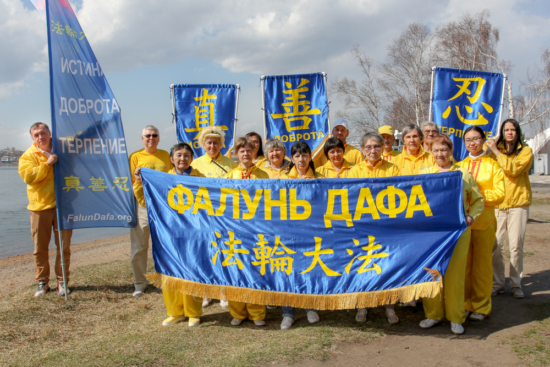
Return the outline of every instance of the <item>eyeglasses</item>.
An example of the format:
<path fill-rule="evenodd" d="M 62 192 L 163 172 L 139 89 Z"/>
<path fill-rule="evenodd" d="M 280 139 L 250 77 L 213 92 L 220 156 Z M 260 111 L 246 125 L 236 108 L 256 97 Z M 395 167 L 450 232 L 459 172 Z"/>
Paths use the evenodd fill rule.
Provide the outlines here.
<path fill-rule="evenodd" d="M 429 129 L 426 130 L 423 132 L 425 135 L 430 134 L 438 134 L 439 132 L 439 130 L 427 130 Z"/>
<path fill-rule="evenodd" d="M 364 146 L 364 148 L 362 148 L 366 151 L 377 150 L 381 150 L 381 145 L 377 145 L 373 146 Z"/>
<path fill-rule="evenodd" d="M 160 135 L 156 134 L 146 134 L 148 135 L 143 135 L 143 137 L 147 138 L 154 137 L 152 138 L 156 138 Z"/>
<path fill-rule="evenodd" d="M 465 139 L 465 143 L 468 144 L 470 144 L 474 142 L 476 143 L 482 140 L 482 138 L 481 137 L 477 137 L 475 138 L 469 139 Z"/>

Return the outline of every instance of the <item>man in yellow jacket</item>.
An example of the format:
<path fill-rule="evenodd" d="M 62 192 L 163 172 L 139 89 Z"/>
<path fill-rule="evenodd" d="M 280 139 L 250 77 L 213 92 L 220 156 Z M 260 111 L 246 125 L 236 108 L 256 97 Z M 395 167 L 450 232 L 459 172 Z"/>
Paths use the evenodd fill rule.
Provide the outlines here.
<path fill-rule="evenodd" d="M 50 290 L 49 283 L 50 273 L 48 248 L 53 227 L 57 252 L 55 268 L 58 284 L 57 289 L 60 296 L 65 296 L 69 291 L 63 281 L 60 246 L 56 210 L 56 200 L 54 188 L 54 173 L 53 166 L 58 157 L 52 153 L 52 146 L 51 133 L 47 124 L 40 122 L 31 125 L 30 132 L 33 142 L 30 148 L 26 150 L 19 160 L 19 166 L 18 170 L 21 177 L 26 184 L 29 203 L 31 230 L 34 246 L 35 279 L 38 283 L 38 288 L 34 296 L 38 297 L 42 296 Z M 63 242 L 63 254 L 66 271 L 66 280 L 69 281 L 70 271 L 70 246 L 72 230 L 63 230 L 61 234 Z"/>
<path fill-rule="evenodd" d="M 384 143 L 382 155 L 382 159 L 393 163 L 395 157 L 401 153 L 393 149 L 393 145 L 396 139 L 395 136 L 395 132 L 393 128 L 389 125 L 385 125 L 379 128 L 378 133 L 384 138 Z"/>
<path fill-rule="evenodd" d="M 134 286 L 135 290 L 133 294 L 135 298 L 141 297 L 148 284 L 145 275 L 147 268 L 147 262 L 150 232 L 146 208 L 136 199 L 136 205 L 137 223 L 135 227 L 130 229 L 131 241 L 131 264 L 134 277 Z M 134 194 L 137 199 L 140 195 L 139 191 L 140 185 L 136 185 L 136 177 L 139 177 L 141 168 L 143 167 L 163 172 L 167 172 L 172 168 L 169 153 L 163 150 L 157 149 L 160 139 L 160 135 L 158 129 L 152 125 L 148 125 L 142 130 L 142 140 L 145 148 L 131 154 L 129 158 L 130 169 L 133 174 Z"/>
<path fill-rule="evenodd" d="M 349 128 L 348 122 L 344 119 L 340 119 L 336 121 L 334 126 L 332 130 L 332 135 L 342 141 L 345 147 L 344 154 L 344 159 L 353 165 L 358 164 L 363 161 L 363 157 L 362 153 L 358 149 L 351 145 L 347 144 L 346 140 L 350 133 Z M 316 167 L 324 166 L 328 159 L 324 154 L 319 154 L 317 159 L 316 157 L 314 161 Z"/>

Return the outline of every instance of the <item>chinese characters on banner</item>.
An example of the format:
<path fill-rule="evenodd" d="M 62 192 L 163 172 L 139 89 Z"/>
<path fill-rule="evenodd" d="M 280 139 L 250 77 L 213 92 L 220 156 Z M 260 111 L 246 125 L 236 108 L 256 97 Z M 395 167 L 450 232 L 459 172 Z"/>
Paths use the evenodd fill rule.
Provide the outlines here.
<path fill-rule="evenodd" d="M 267 292 L 283 292 L 296 295 L 340 295 L 400 289 L 425 284 L 431 285 L 435 274 L 444 274 L 457 239 L 466 228 L 462 203 L 462 177 L 460 171 L 433 175 L 418 175 L 414 182 L 407 178 L 310 180 L 239 180 L 203 179 L 165 174 L 144 168 L 142 175 L 151 231 L 156 273 L 209 286 L 232 286 Z M 308 304 L 310 308 L 323 307 L 318 304 Z"/>
<path fill-rule="evenodd" d="M 436 68 L 434 72 L 433 107 L 433 120 L 439 127 L 441 134 L 448 135 L 453 142 L 454 156 L 457 161 L 464 159 L 468 154 L 463 141 L 463 132 L 470 126 L 478 126 L 485 131 L 487 138 L 497 136 L 502 103 L 504 83 L 504 74 L 454 69 Z"/>
<path fill-rule="evenodd" d="M 72 229 L 98 227 L 135 227 L 135 205 L 131 183 L 131 176 L 125 139 L 120 114 L 120 108 L 109 86 L 101 68 L 68 1 L 48 0 L 46 4 L 50 70 L 53 151 L 58 155 L 58 163 L 54 165 L 55 187 L 61 229 Z"/>
<path fill-rule="evenodd" d="M 328 107 L 325 82 L 322 72 L 313 74 L 272 76 L 265 76 L 263 89 L 265 104 L 265 115 L 267 139 L 277 139 L 284 143 L 287 150 L 287 155 L 290 155 L 291 146 L 298 142 L 306 142 L 313 151 L 322 143 L 326 135 L 330 134 L 328 122 Z"/>
<path fill-rule="evenodd" d="M 233 146 L 234 134 L 234 129 L 236 121 L 237 97 L 238 90 L 237 85 L 201 85 L 181 84 L 173 86 L 173 92 L 176 120 L 176 126 L 178 141 L 187 143 L 192 146 L 196 154 L 195 158 L 204 155 L 204 150 L 199 146 L 198 137 L 202 129 L 208 126 L 220 126 L 225 134 L 225 143 L 220 152 L 225 155 L 228 150 Z"/>

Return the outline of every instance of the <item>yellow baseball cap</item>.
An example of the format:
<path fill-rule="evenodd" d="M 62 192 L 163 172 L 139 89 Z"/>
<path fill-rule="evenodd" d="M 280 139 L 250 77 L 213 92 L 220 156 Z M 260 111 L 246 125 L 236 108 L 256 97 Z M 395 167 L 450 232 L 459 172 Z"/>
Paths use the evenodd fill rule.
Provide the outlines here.
<path fill-rule="evenodd" d="M 391 126 L 387 125 L 383 125 L 385 126 L 381 126 L 378 130 L 379 134 L 385 134 L 394 136 L 394 130 Z"/>

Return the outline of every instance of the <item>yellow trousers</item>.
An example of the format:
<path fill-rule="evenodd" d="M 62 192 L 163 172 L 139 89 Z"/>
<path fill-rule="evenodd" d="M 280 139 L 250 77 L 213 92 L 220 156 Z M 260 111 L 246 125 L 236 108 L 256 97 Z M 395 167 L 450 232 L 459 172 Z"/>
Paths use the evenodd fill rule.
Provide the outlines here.
<path fill-rule="evenodd" d="M 163 289 L 163 297 L 167 312 L 168 316 L 177 317 L 183 316 L 197 318 L 202 314 L 202 299 L 194 297 L 190 295 L 186 295 L 179 292 L 171 291 Z"/>
<path fill-rule="evenodd" d="M 240 302 L 232 301 L 228 301 L 230 314 L 234 318 L 243 320 L 248 318 L 250 321 L 264 320 L 266 316 L 266 306 Z"/>
<path fill-rule="evenodd" d="M 450 321 L 461 325 L 465 320 L 464 303 L 465 275 L 466 265 L 471 234 L 472 230 L 468 227 L 464 233 L 459 237 L 444 277 L 444 282 L 443 293 L 434 298 L 424 298 L 423 301 L 424 312 L 426 317 L 435 320 L 440 320 L 445 317 Z"/>
<path fill-rule="evenodd" d="M 492 306 L 491 297 L 493 282 L 493 275 L 492 258 L 493 246 L 496 236 L 495 225 L 493 222 L 486 230 L 472 230 L 466 266 L 465 289 L 465 296 L 464 309 L 473 312 L 479 313 L 485 315 L 490 315 Z"/>

